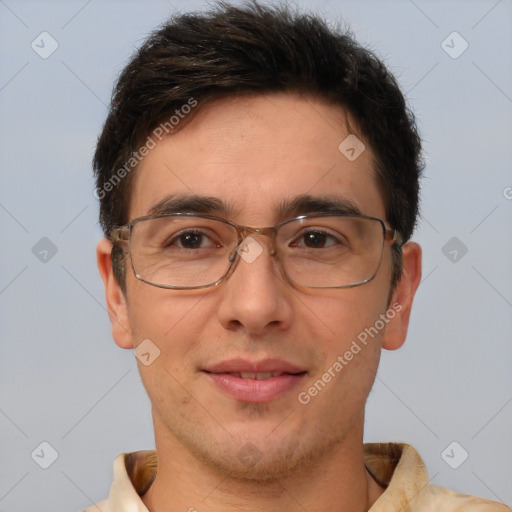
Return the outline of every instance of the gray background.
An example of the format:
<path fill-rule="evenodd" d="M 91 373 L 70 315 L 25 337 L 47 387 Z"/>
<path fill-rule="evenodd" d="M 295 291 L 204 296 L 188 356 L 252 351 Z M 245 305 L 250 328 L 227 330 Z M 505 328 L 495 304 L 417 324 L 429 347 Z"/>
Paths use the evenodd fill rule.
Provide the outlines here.
<path fill-rule="evenodd" d="M 0 314 L 1 346 L 0 369 L 0 512 L 78 510 L 106 497 L 111 482 L 113 457 L 121 452 L 154 447 L 149 405 L 139 378 L 132 352 L 119 349 L 111 339 L 102 286 L 95 265 L 95 245 L 100 237 L 90 164 L 96 138 L 102 125 L 115 76 L 144 36 L 174 11 L 204 7 L 204 2 L 110 2 L 102 1 L 32 2 L 0 0 L 0 133 L 1 177 L 0 200 Z M 404 441 L 416 446 L 426 463 L 433 483 L 511 504 L 512 416 L 512 267 L 512 138 L 512 3 L 508 0 L 431 2 L 421 1 L 366 2 L 305 0 L 299 3 L 332 19 L 343 17 L 361 41 L 373 47 L 395 72 L 416 113 L 425 143 L 427 167 L 423 184 L 423 217 L 415 237 L 424 247 L 424 278 L 417 295 L 408 341 L 401 350 L 385 354 L 369 401 L 366 425 L 366 441 Z M 41 58 L 30 46 L 46 30 L 60 45 L 48 59 Z M 43 446 L 30 455 L 45 440 L 59 455 L 47 470 L 37 465 L 51 462 L 52 449 Z M 464 45 L 456 35 L 441 43 L 455 30 L 470 44 L 465 52 L 453 59 Z M 447 456 L 440 455 L 452 441 L 459 443 Z M 465 449 L 470 457 L 455 470 L 448 466 L 461 463 Z M 58 251 L 53 255 L 48 241 L 38 242 L 46 236 Z"/>

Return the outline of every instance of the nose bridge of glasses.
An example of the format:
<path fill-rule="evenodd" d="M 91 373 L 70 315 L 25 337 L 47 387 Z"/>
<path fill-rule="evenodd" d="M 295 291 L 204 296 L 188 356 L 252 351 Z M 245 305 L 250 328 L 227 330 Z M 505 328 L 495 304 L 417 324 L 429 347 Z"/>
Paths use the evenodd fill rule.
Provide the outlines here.
<path fill-rule="evenodd" d="M 270 237 L 270 255 L 273 256 L 276 254 L 276 242 L 275 237 L 276 227 L 256 227 L 240 226 L 238 229 L 238 246 L 242 245 L 244 241 L 251 237 Z"/>

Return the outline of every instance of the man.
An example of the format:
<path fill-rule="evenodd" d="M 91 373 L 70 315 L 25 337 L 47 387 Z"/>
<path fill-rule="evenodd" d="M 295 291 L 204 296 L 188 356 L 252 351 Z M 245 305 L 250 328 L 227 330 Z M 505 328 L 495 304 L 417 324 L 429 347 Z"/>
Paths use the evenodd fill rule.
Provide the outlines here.
<path fill-rule="evenodd" d="M 419 135 L 395 80 L 377 58 L 346 35 L 330 31 L 322 21 L 281 8 L 270 9 L 254 3 L 242 8 L 221 4 L 213 12 L 176 16 L 150 37 L 121 74 L 94 158 L 101 221 L 106 237 L 97 247 L 98 264 L 105 286 L 114 339 L 120 347 L 135 350 L 142 379 L 151 403 L 157 450 L 120 455 L 114 462 L 114 479 L 108 499 L 96 505 L 102 511 L 194 511 L 259 510 L 270 511 L 509 510 L 506 506 L 431 486 L 423 463 L 413 447 L 400 444 L 363 444 L 364 407 L 377 371 L 381 349 L 396 350 L 405 340 L 413 298 L 421 277 L 421 249 L 410 239 L 416 222 L 421 161 Z"/>

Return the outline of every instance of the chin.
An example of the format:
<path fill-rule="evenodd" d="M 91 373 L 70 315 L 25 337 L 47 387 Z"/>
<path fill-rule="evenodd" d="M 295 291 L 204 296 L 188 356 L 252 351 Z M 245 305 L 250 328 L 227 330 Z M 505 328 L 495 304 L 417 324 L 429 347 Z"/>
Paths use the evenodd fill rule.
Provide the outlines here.
<path fill-rule="evenodd" d="M 277 449 L 268 449 L 260 450 L 254 443 L 246 442 L 239 450 L 234 451 L 230 448 L 219 451 L 210 450 L 196 455 L 209 469 L 235 480 L 255 482 L 263 482 L 277 481 L 298 471 L 302 465 L 303 458 L 301 454 L 302 449 L 296 441 L 286 446 L 282 446 Z"/>
<path fill-rule="evenodd" d="M 202 436 L 197 439 L 190 431 L 184 436 L 180 436 L 181 443 L 186 446 L 193 456 L 204 464 L 209 470 L 231 479 L 255 483 L 259 482 L 266 483 L 273 481 L 278 481 L 300 472 L 310 472 L 312 467 L 321 461 L 322 457 L 344 439 L 344 435 L 316 437 L 308 439 L 298 433 L 263 433 L 259 436 L 246 433 L 228 437 L 224 434 L 221 439 L 213 439 Z"/>

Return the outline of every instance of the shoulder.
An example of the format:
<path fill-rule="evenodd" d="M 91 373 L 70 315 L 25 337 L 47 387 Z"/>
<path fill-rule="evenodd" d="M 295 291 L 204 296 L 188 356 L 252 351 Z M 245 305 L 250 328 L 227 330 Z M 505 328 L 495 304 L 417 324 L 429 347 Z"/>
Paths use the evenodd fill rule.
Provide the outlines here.
<path fill-rule="evenodd" d="M 364 454 L 366 467 L 372 476 L 385 490 L 375 502 L 371 509 L 372 512 L 388 512 L 392 510 L 407 512 L 512 512 L 511 508 L 502 503 L 455 492 L 447 488 L 431 485 L 426 466 L 418 453 L 412 446 L 402 443 L 370 443 L 364 445 Z"/>
<path fill-rule="evenodd" d="M 473 496 L 458 493 L 446 488 L 433 485 L 429 485 L 419 497 L 418 511 L 434 510 L 438 512 L 512 512 L 512 509 L 502 503 Z"/>
<path fill-rule="evenodd" d="M 104 501 L 99 502 L 94 505 L 83 510 L 82 512 L 111 512 L 110 506 L 109 505 L 108 500 L 104 500 Z"/>

